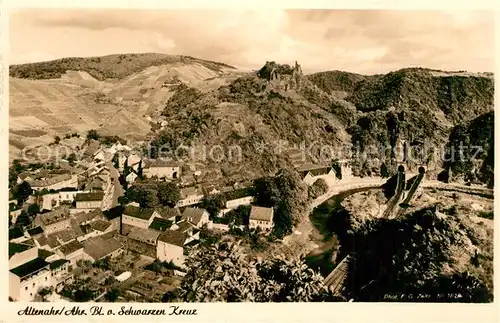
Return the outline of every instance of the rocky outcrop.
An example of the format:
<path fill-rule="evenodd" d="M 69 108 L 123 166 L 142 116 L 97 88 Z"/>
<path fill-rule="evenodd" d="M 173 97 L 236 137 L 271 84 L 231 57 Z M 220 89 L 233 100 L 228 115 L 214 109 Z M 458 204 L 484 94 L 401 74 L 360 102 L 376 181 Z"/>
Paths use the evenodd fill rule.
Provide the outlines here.
<path fill-rule="evenodd" d="M 258 72 L 258 76 L 263 79 L 267 80 L 267 85 L 266 90 L 271 91 L 286 91 L 299 90 L 301 86 L 301 78 L 303 77 L 303 73 L 301 67 L 296 61 L 293 67 L 287 64 L 278 64 L 273 61 L 269 62 L 269 60 Z"/>

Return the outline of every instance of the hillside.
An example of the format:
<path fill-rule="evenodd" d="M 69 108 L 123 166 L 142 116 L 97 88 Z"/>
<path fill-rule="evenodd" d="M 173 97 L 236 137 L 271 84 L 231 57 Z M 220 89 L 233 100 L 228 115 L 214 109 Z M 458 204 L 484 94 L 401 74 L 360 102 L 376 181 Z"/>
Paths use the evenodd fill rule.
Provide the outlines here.
<path fill-rule="evenodd" d="M 448 180 L 464 179 L 467 181 L 487 183 L 489 187 L 493 188 L 494 172 L 494 111 L 482 115 L 468 122 L 462 123 L 454 127 L 450 135 L 448 147 L 449 151 L 447 160 L 450 160 L 445 165 L 451 176 Z M 465 146 L 462 150 L 463 160 L 460 157 L 460 146 L 461 142 Z M 451 157 L 454 153 L 454 158 Z"/>
<path fill-rule="evenodd" d="M 233 69 L 235 68 L 223 63 L 208 61 L 187 56 L 172 55 L 153 53 L 147 53 L 143 54 L 121 54 L 109 55 L 101 57 L 87 57 L 89 58 L 76 57 L 64 58 L 50 61 L 27 64 L 15 65 L 10 66 L 9 73 L 11 77 L 33 79 L 58 79 L 68 71 L 79 71 L 86 72 L 94 78 L 98 80 L 113 79 L 120 79 L 141 71 L 149 67 L 180 63 L 187 65 L 197 63 L 217 72 L 225 68 Z"/>
<path fill-rule="evenodd" d="M 151 129 L 151 122 L 148 116 L 160 111 L 168 99 L 175 91 L 175 86 L 180 82 L 208 91 L 238 78 L 241 72 L 225 65 L 192 58 L 154 54 L 132 55 L 114 55 L 97 58 L 77 58 L 14 66 L 10 69 L 10 107 L 9 112 L 10 120 L 10 159 L 18 158 L 22 148 L 46 145 L 54 141 L 54 137 L 75 133 L 85 134 L 89 129 L 95 129 L 104 134 L 114 134 L 133 141 L 144 139 Z"/>
<path fill-rule="evenodd" d="M 437 176 L 443 165 L 423 149 L 426 142 L 437 147 L 447 145 L 453 128 L 493 110 L 493 80 L 491 75 L 460 72 L 446 72 L 417 68 L 404 69 L 383 75 L 366 76 L 337 71 L 303 75 L 300 65 L 291 66 L 268 62 L 257 73 L 240 71 L 224 64 L 187 57 L 152 54 L 107 55 L 100 58 L 74 58 L 12 67 L 10 83 L 10 133 L 11 159 L 25 146 L 35 146 L 50 143 L 55 136 L 96 129 L 103 134 L 115 134 L 135 142 L 152 138 L 155 144 L 167 145 L 174 149 L 185 145 L 198 147 L 197 160 L 192 161 L 193 168 L 207 170 L 212 177 L 233 180 L 248 178 L 293 165 L 291 156 L 304 144 L 307 161 L 330 164 L 332 159 L 348 157 L 360 148 L 369 149 L 368 159 L 354 159 L 352 168 L 355 175 L 379 174 L 382 168 L 394 173 L 397 154 L 387 149 L 385 162 L 379 153 L 381 145 L 394 149 L 409 146 L 416 157 L 409 163 L 410 169 L 425 163 L 431 171 L 429 176 Z M 228 158 L 232 147 L 241 147 L 241 158 Z M 216 146 L 222 158 L 206 158 L 208 152 Z"/>
<path fill-rule="evenodd" d="M 353 147 L 362 149 L 375 148 L 369 163 L 361 161 L 354 165 L 354 172 L 360 174 L 378 173 L 383 162 L 379 153 L 380 146 L 400 149 L 406 144 L 416 158 L 408 166 L 415 169 L 420 164 L 425 164 L 434 176 L 442 165 L 433 159 L 433 154 L 429 147 L 441 147 L 447 144 L 449 135 L 453 127 L 468 121 L 493 110 L 494 84 L 492 74 L 473 74 L 461 72 L 446 72 L 417 68 L 409 68 L 389 73 L 385 75 L 364 76 L 335 71 L 309 75 L 310 80 L 325 91 L 333 95 L 341 93 L 344 100 L 355 106 L 357 112 L 355 119 L 348 130 L 351 135 Z M 395 162 L 390 160 L 395 157 L 387 151 L 386 157 L 386 165 L 390 172 L 394 172 Z"/>

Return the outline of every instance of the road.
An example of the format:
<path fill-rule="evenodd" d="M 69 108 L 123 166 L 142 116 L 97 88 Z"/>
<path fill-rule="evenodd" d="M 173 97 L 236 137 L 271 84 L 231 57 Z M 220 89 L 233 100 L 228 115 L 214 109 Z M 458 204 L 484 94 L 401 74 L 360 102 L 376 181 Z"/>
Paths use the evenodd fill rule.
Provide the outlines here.
<path fill-rule="evenodd" d="M 343 192 L 361 188 L 379 187 L 385 183 L 387 179 L 379 177 L 361 178 L 352 178 L 345 182 L 336 180 L 334 176 L 323 176 L 329 188 L 327 193 L 315 199 L 311 202 L 302 219 L 296 227 L 293 233 L 283 239 L 283 243 L 275 249 L 271 251 L 272 256 L 285 254 L 289 257 L 299 257 L 307 254 L 316 248 L 315 244 L 311 241 L 310 236 L 315 228 L 310 220 L 309 216 L 313 209 L 328 200 L 333 196 Z M 425 188 L 439 188 L 452 190 L 457 189 L 483 192 L 493 194 L 493 190 L 477 186 L 469 186 L 458 184 L 447 184 L 437 181 L 423 181 L 420 185 Z M 406 173 L 407 176 L 416 176 L 417 174 Z"/>
<path fill-rule="evenodd" d="M 339 263 L 325 279 L 324 282 L 325 285 L 331 288 L 331 289 L 336 295 L 340 295 L 343 286 L 348 273 L 349 266 L 352 256 L 348 255 Z"/>
<path fill-rule="evenodd" d="M 112 178 L 113 191 L 113 195 L 111 207 L 114 207 L 118 205 L 118 199 L 119 197 L 124 195 L 123 187 L 122 186 L 119 181 L 119 178 L 120 174 L 116 168 L 114 168 L 113 164 L 110 162 L 108 162 L 107 165 L 110 171 L 110 174 Z"/>

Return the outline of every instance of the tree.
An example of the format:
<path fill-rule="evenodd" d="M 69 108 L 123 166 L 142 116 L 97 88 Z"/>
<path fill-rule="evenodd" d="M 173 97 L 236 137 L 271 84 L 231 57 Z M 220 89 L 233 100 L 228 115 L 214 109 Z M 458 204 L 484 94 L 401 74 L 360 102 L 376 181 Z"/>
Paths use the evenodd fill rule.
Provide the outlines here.
<path fill-rule="evenodd" d="M 120 295 L 120 291 L 116 288 L 112 288 L 106 293 L 105 298 L 110 302 L 116 302 Z"/>
<path fill-rule="evenodd" d="M 24 166 L 20 164 L 19 160 L 15 159 L 13 161 L 13 168 L 16 173 L 20 173 L 24 171 L 25 169 L 25 167 Z"/>
<path fill-rule="evenodd" d="M 93 130 L 89 130 L 87 134 L 87 139 L 90 140 L 99 140 L 100 138 L 100 136 L 95 129 L 91 129 Z"/>
<path fill-rule="evenodd" d="M 225 214 L 225 218 L 228 219 L 228 223 L 231 225 L 237 226 L 244 225 L 248 225 L 249 223 L 249 218 L 251 209 L 251 205 L 242 205 L 237 208 L 232 210 Z"/>
<path fill-rule="evenodd" d="M 256 260 L 249 260 L 242 252 L 238 245 L 223 243 L 204 249 L 200 248 L 195 250 L 186 261 L 187 271 L 179 290 L 179 299 L 190 302 L 242 302 L 246 301 L 255 302 L 296 302 L 329 301 L 339 300 L 323 285 L 323 277 L 306 266 L 303 260 L 296 260 L 276 259 L 264 261 Z"/>
<path fill-rule="evenodd" d="M 40 213 L 40 206 L 37 204 L 32 204 L 28 206 L 27 213 L 29 216 L 33 216 L 39 213 Z"/>
<path fill-rule="evenodd" d="M 154 208 L 159 206 L 160 204 L 157 194 L 156 190 L 149 189 L 145 189 L 143 194 L 141 196 L 140 200 L 138 201 L 142 208 Z"/>
<path fill-rule="evenodd" d="M 53 287 L 43 287 L 39 289 L 37 294 L 42 298 L 42 302 L 44 302 L 46 301 L 46 297 L 52 294 L 54 291 Z"/>
<path fill-rule="evenodd" d="M 18 200 L 18 204 L 20 205 L 31 195 L 33 191 L 29 183 L 25 181 L 24 181 L 16 187 L 14 188 L 12 192 L 15 199 Z"/>
<path fill-rule="evenodd" d="M 280 198 L 280 193 L 273 177 L 267 176 L 255 180 L 254 184 L 256 196 L 256 203 L 261 206 L 271 207 L 276 205 Z"/>
<path fill-rule="evenodd" d="M 388 171 L 387 166 L 384 162 L 383 164 L 382 162 L 380 172 L 381 177 L 386 178 L 388 178 L 390 176 Z"/>
<path fill-rule="evenodd" d="M 162 205 L 167 205 L 172 207 L 176 205 L 180 198 L 180 189 L 174 183 L 170 182 L 160 182 L 157 186 L 157 193 L 159 201 Z"/>
<path fill-rule="evenodd" d="M 320 196 L 324 194 L 328 191 L 328 185 L 324 179 L 320 178 L 315 181 L 312 185 L 308 187 L 308 194 L 310 198 L 315 199 Z"/>
<path fill-rule="evenodd" d="M 129 201 L 127 197 L 125 196 L 122 196 L 118 197 L 118 203 L 122 205 L 124 205 L 128 203 L 129 203 Z"/>
<path fill-rule="evenodd" d="M 138 177 L 140 180 L 144 179 L 143 174 L 142 159 L 141 159 L 138 165 L 137 172 Z"/>
<path fill-rule="evenodd" d="M 277 237 L 282 237 L 292 232 L 293 225 L 297 222 L 305 208 L 308 196 L 307 191 L 296 174 L 282 168 L 275 177 L 265 177 L 255 180 L 254 184 L 256 196 L 256 203 L 261 206 L 270 207 L 274 207 L 275 211 L 273 220 L 274 222 L 274 232 Z"/>
<path fill-rule="evenodd" d="M 161 302 L 164 303 L 171 302 L 175 302 L 177 301 L 179 296 L 177 291 L 176 290 L 172 290 L 167 292 L 163 295 Z"/>
<path fill-rule="evenodd" d="M 124 179 L 129 175 L 131 171 L 129 166 L 128 163 L 128 158 L 126 158 L 124 163 L 123 172 L 122 174 Z"/>
<path fill-rule="evenodd" d="M 341 170 L 342 170 L 340 164 L 338 160 L 333 160 L 332 163 L 332 167 L 335 173 L 336 177 L 340 180 L 342 179 L 342 175 Z"/>
<path fill-rule="evenodd" d="M 75 153 L 72 153 L 68 156 L 67 160 L 72 167 L 74 165 L 76 160 L 76 156 Z"/>
<path fill-rule="evenodd" d="M 222 196 L 218 195 L 214 196 L 207 196 L 202 199 L 200 206 L 205 209 L 206 209 L 209 214 L 213 217 L 216 217 L 224 207 L 226 202 Z"/>
<path fill-rule="evenodd" d="M 79 302 L 87 302 L 93 299 L 94 298 L 95 292 L 91 291 L 88 287 L 84 286 L 75 291 L 73 295 L 74 301 Z"/>
<path fill-rule="evenodd" d="M 60 143 L 61 138 L 59 136 L 55 136 L 54 141 L 54 142 L 56 145 Z"/>
<path fill-rule="evenodd" d="M 18 174 L 13 168 L 9 168 L 9 188 L 12 188 L 16 183 L 18 178 Z"/>
<path fill-rule="evenodd" d="M 461 302 L 485 302 L 490 298 L 489 292 L 484 283 L 476 277 L 469 274 L 462 268 L 450 268 L 453 274 L 443 273 L 442 267 L 453 263 L 458 249 L 466 252 L 460 252 L 461 257 L 473 256 L 463 246 L 468 245 L 477 238 L 471 238 L 474 232 L 467 232 L 469 223 L 458 215 L 444 218 L 437 216 L 434 208 L 424 208 L 402 218 L 377 220 L 371 220 L 359 225 L 351 235 L 345 237 L 341 243 L 344 247 L 352 249 L 352 257 L 355 261 L 355 265 L 349 267 L 347 287 L 353 294 L 353 298 L 360 301 L 383 301 L 385 295 L 398 295 L 398 301 L 406 301 L 405 295 L 427 295 L 426 302 L 450 301 Z M 353 232 L 352 225 L 347 231 Z M 452 295 L 463 295 L 459 298 Z"/>
<path fill-rule="evenodd" d="M 119 157 L 118 153 L 115 153 L 112 159 L 112 160 L 114 167 L 114 168 L 118 169 L 119 167 Z"/>

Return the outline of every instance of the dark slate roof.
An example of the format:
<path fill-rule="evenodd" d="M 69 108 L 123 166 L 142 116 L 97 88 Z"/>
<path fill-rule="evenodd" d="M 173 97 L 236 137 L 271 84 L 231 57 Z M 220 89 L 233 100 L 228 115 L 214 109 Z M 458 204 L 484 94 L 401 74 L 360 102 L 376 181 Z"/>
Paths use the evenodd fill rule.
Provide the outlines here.
<path fill-rule="evenodd" d="M 72 241 L 60 247 L 60 251 L 65 255 L 68 255 L 77 251 L 83 248 L 83 246 L 79 241 L 75 240 Z"/>
<path fill-rule="evenodd" d="M 27 230 L 28 234 L 33 237 L 34 236 L 39 235 L 44 233 L 44 231 L 42 227 L 41 226 L 37 226 L 37 227 L 30 229 Z"/>
<path fill-rule="evenodd" d="M 103 192 L 93 192 L 89 193 L 80 193 L 76 194 L 75 199 L 75 201 L 79 202 L 82 201 L 102 201 L 104 194 Z"/>
<path fill-rule="evenodd" d="M 49 263 L 44 260 L 40 258 L 36 258 L 32 260 L 17 267 L 10 270 L 13 273 L 19 277 L 24 277 L 31 274 L 35 273 L 41 269 L 49 265 Z"/>
<path fill-rule="evenodd" d="M 70 261 L 63 259 L 59 259 L 57 260 L 56 260 L 50 263 L 50 269 L 52 270 L 60 267 L 66 263 Z"/>
<path fill-rule="evenodd" d="M 198 240 L 193 240 L 191 241 L 185 245 L 185 247 L 190 248 L 194 247 L 200 244 L 200 241 Z"/>
<path fill-rule="evenodd" d="M 54 255 L 54 253 L 47 250 L 42 249 L 38 249 L 38 257 L 41 258 L 45 260 L 49 257 L 53 255 Z"/>
<path fill-rule="evenodd" d="M 22 231 L 19 227 L 16 227 L 9 229 L 9 234 L 8 232 L 9 237 L 9 241 L 15 239 L 19 238 L 24 236 L 23 229 Z"/>
<path fill-rule="evenodd" d="M 152 222 L 150 226 L 148 227 L 151 229 L 159 231 L 163 231 L 167 230 L 172 226 L 173 222 L 173 221 L 168 220 L 161 218 L 156 217 Z"/>
<path fill-rule="evenodd" d="M 123 212 L 123 207 L 120 205 L 118 205 L 118 206 L 102 212 L 105 219 L 106 219 L 109 221 L 116 218 L 121 217 L 121 216 Z"/>
<path fill-rule="evenodd" d="M 14 255 L 18 253 L 21 253 L 34 247 L 32 246 L 20 243 L 10 243 L 9 241 L 9 259 Z"/>
<path fill-rule="evenodd" d="M 183 247 L 184 244 L 187 238 L 186 234 L 182 232 L 178 231 L 177 231 L 168 230 L 164 232 L 158 237 L 158 241 L 160 241 L 177 246 L 182 247 Z"/>
<path fill-rule="evenodd" d="M 151 217 L 154 211 L 154 209 L 142 209 L 139 207 L 131 205 L 127 205 L 129 206 L 126 206 L 124 211 L 123 214 L 126 215 L 137 218 L 145 220 L 149 220 Z"/>

